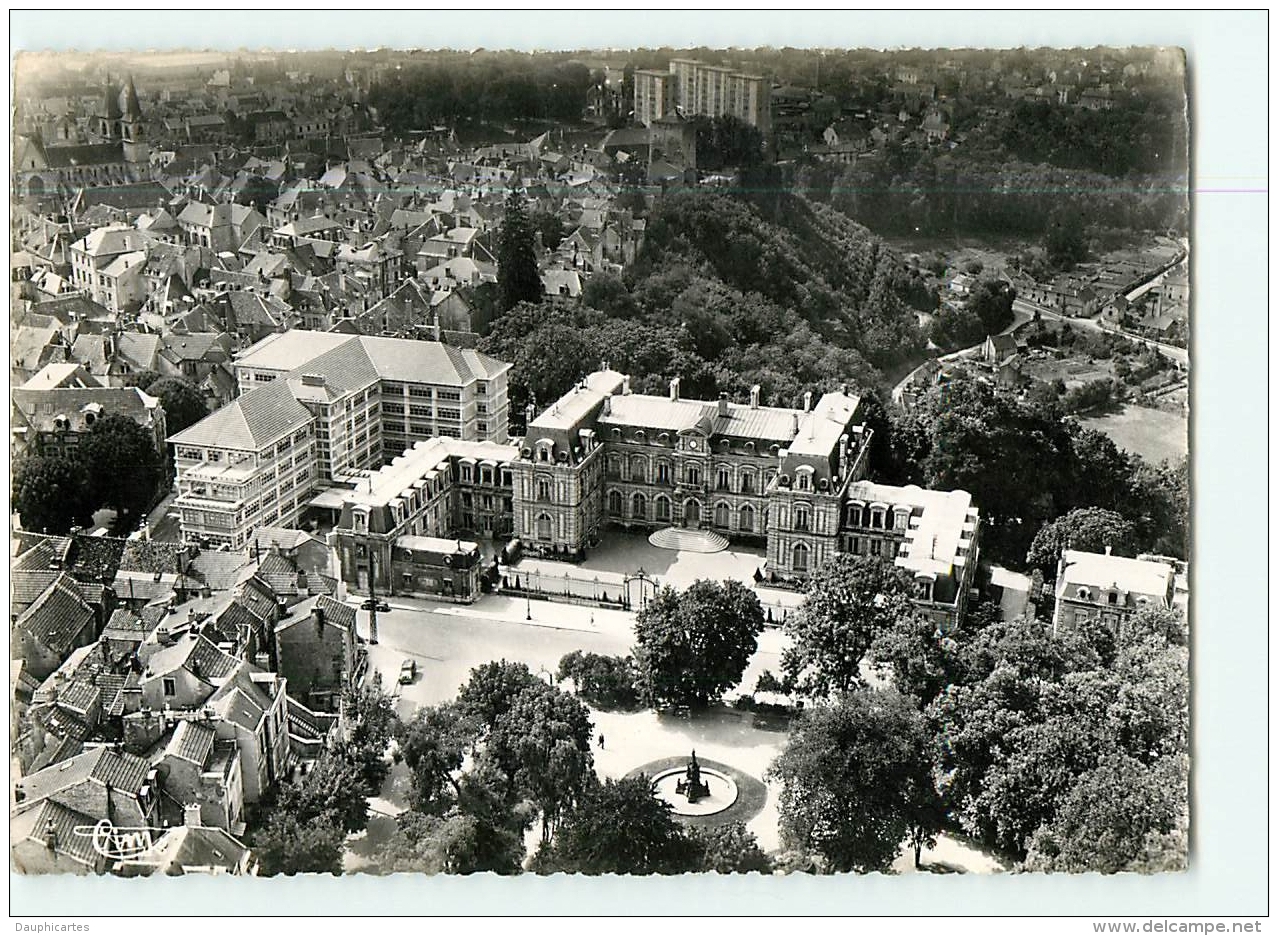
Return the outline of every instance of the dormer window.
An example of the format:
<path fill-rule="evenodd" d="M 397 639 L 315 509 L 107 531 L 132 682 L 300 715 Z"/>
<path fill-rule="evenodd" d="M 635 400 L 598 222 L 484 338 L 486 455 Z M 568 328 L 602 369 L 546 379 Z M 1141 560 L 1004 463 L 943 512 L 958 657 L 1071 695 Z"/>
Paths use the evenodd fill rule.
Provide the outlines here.
<path fill-rule="evenodd" d="M 1108 594 L 1108 605 L 1117 605 L 1119 602 L 1119 594 L 1115 591 L 1110 591 Z"/>
<path fill-rule="evenodd" d="M 796 489 L 800 491 L 807 491 L 811 490 L 811 481 L 812 477 L 810 472 L 803 471 L 796 473 L 795 483 L 796 481 Z"/>
<path fill-rule="evenodd" d="M 1089 589 L 1085 587 L 1079 587 L 1077 590 L 1077 596 L 1080 600 L 1087 601 L 1091 600 L 1091 594 Z"/>

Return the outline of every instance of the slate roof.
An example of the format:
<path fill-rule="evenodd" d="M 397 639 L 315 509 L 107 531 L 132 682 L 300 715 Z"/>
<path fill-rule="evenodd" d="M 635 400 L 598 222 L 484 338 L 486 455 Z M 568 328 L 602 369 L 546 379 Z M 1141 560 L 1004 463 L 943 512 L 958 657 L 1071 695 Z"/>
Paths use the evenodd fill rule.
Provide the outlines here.
<path fill-rule="evenodd" d="M 238 662 L 235 658 L 225 653 L 204 637 L 196 635 L 181 638 L 171 646 L 163 647 L 152 653 L 146 661 L 146 672 L 149 678 L 156 678 L 183 668 L 205 682 L 224 677 L 234 670 Z"/>
<path fill-rule="evenodd" d="M 250 731 L 255 731 L 273 702 L 265 691 L 250 678 L 247 664 L 242 664 L 233 677 L 229 679 L 206 701 L 222 718 Z"/>

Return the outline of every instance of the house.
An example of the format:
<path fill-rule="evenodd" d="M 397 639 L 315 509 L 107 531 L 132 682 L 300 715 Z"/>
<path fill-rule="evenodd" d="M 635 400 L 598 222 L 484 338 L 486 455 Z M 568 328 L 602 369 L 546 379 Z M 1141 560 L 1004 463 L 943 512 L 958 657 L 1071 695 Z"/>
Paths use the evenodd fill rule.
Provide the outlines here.
<path fill-rule="evenodd" d="M 279 673 L 287 679 L 292 695 L 313 710 L 334 713 L 339 711 L 343 692 L 358 685 L 367 666 L 364 652 L 357 641 L 355 608 L 323 595 L 305 601 L 291 609 L 290 614 L 276 625 L 274 633 Z"/>
<path fill-rule="evenodd" d="M 176 814 L 179 822 L 185 819 L 187 810 L 196 808 L 200 825 L 242 834 L 244 827 L 244 801 L 243 778 L 239 749 L 233 740 L 219 740 L 211 717 L 202 711 L 178 721 L 171 734 L 160 742 L 151 758 L 151 765 L 157 769 L 162 792 L 161 813 Z"/>
<path fill-rule="evenodd" d="M 11 392 L 13 411 L 22 418 L 12 431 L 15 450 L 35 452 L 43 456 L 73 453 L 81 441 L 99 419 L 111 415 L 125 415 L 149 432 L 157 453 L 164 454 L 167 435 L 165 415 L 160 400 L 132 387 L 59 387 L 51 389 L 36 389 L 22 385 Z"/>
<path fill-rule="evenodd" d="M 559 270 L 551 269 L 541 271 L 541 279 L 543 287 L 543 294 L 548 298 L 563 300 L 580 298 L 582 288 L 582 281 L 578 272 L 574 270 Z"/>
<path fill-rule="evenodd" d="M 92 828 L 104 820 L 118 830 L 145 830 L 158 827 L 158 806 L 157 773 L 140 757 L 105 746 L 99 746 L 24 777 L 15 783 L 13 814 L 11 822 L 11 855 L 15 868 L 28 874 L 64 871 L 85 873 L 105 871 L 105 859 L 92 848 Z"/>
<path fill-rule="evenodd" d="M 185 206 L 176 218 L 188 244 L 202 246 L 217 252 L 236 250 L 254 230 L 267 225 L 267 220 L 252 207 L 233 203 L 207 204 L 194 200 Z"/>
<path fill-rule="evenodd" d="M 193 808 L 186 813 L 183 825 L 163 831 L 150 847 L 116 866 L 115 873 L 123 877 L 148 876 L 152 875 L 177 876 L 197 874 L 257 875 L 257 862 L 252 853 L 240 839 L 221 828 L 203 825 L 198 809 Z"/>
<path fill-rule="evenodd" d="M 1053 629 L 1072 627 L 1080 623 L 1100 622 L 1117 637 L 1122 637 L 1125 623 L 1137 612 L 1148 609 L 1167 609 L 1172 608 L 1176 585 L 1176 569 L 1174 564 L 1151 558 L 1127 558 L 1112 555 L 1107 548 L 1104 554 L 1065 549 L 1058 561 L 1056 579 L 1056 607 L 1053 618 Z"/>
<path fill-rule="evenodd" d="M 94 642 L 101 622 L 95 609 L 86 602 L 70 576 L 64 573 L 57 576 L 39 597 L 19 615 L 13 627 L 13 656 L 23 661 L 25 671 L 37 679 L 43 679 L 55 671 L 73 650 Z"/>
<path fill-rule="evenodd" d="M 1012 334 L 988 335 L 982 347 L 982 358 L 986 364 L 996 367 L 1005 363 L 1020 352 L 1015 338 Z"/>

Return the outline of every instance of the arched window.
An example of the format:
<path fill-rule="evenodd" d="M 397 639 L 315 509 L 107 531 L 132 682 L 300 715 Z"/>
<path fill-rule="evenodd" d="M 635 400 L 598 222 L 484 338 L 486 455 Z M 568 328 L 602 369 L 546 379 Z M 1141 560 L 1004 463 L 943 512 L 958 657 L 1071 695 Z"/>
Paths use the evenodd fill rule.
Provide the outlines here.
<path fill-rule="evenodd" d="M 796 490 L 805 491 L 811 490 L 812 473 L 808 471 L 800 471 L 796 473 Z"/>
<path fill-rule="evenodd" d="M 543 513 L 538 516 L 536 521 L 537 535 L 538 540 L 543 541 L 550 541 L 552 537 L 552 520 L 549 514 Z"/>
<path fill-rule="evenodd" d="M 738 514 L 739 520 L 739 527 L 741 531 L 746 532 L 753 531 L 754 527 L 754 508 L 747 503 L 741 507 Z"/>
<path fill-rule="evenodd" d="M 647 483 L 647 461 L 642 457 L 636 456 L 631 459 L 630 466 L 630 480 L 636 482 L 643 483 Z"/>
<path fill-rule="evenodd" d="M 754 471 L 742 471 L 740 475 L 740 492 L 743 494 L 753 494 L 755 489 Z"/>
<path fill-rule="evenodd" d="M 655 500 L 656 519 L 659 521 L 669 521 L 671 517 L 671 504 L 669 498 L 662 496 L 658 496 Z"/>
<path fill-rule="evenodd" d="M 659 461 L 657 464 L 657 482 L 664 484 L 670 484 L 670 464 L 666 461 Z"/>
<path fill-rule="evenodd" d="M 792 569 L 796 572 L 806 572 L 809 567 L 809 548 L 806 544 L 799 542 L 794 545 L 792 553 Z"/>
<path fill-rule="evenodd" d="M 551 501 L 551 481 L 547 478 L 539 478 L 537 481 L 537 499 L 541 501 Z"/>
<path fill-rule="evenodd" d="M 808 507 L 804 505 L 796 505 L 794 509 L 794 528 L 798 530 L 803 530 L 805 531 L 810 529 L 810 513 Z"/>
<path fill-rule="evenodd" d="M 719 466 L 717 473 L 717 490 L 726 491 L 731 491 L 731 474 L 730 469 L 726 466 Z"/>
<path fill-rule="evenodd" d="M 646 499 L 642 493 L 635 493 L 632 499 L 632 516 L 636 519 L 647 519 Z"/>
<path fill-rule="evenodd" d="M 1108 594 L 1108 603 L 1111 605 L 1117 605 L 1119 602 L 1119 594 L 1115 591 L 1110 591 Z"/>
<path fill-rule="evenodd" d="M 727 528 L 730 524 L 730 513 L 727 503 L 721 502 L 716 505 L 715 512 L 715 525 L 722 528 Z"/>
<path fill-rule="evenodd" d="M 861 516 L 861 526 L 868 528 L 872 527 L 872 512 L 870 507 L 867 505 L 862 509 Z"/>
<path fill-rule="evenodd" d="M 609 492 L 608 503 L 608 509 L 610 514 L 618 517 L 622 515 L 623 511 L 623 501 L 621 492 L 614 490 Z"/>
<path fill-rule="evenodd" d="M 1077 590 L 1077 597 L 1081 600 L 1087 601 L 1091 599 L 1090 590 L 1086 587 L 1079 587 Z"/>
<path fill-rule="evenodd" d="M 609 456 L 607 463 L 607 477 L 615 479 L 620 478 L 621 474 L 621 462 L 619 458 L 615 456 Z"/>

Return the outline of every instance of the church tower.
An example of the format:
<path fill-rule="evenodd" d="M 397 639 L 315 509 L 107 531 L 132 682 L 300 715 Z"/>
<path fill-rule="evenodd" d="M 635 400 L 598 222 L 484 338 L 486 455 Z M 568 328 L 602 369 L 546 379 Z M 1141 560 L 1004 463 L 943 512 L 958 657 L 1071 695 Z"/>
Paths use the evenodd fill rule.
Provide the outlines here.
<path fill-rule="evenodd" d="M 146 163 L 149 159 L 149 148 L 145 140 L 146 135 L 139 101 L 132 75 L 130 75 L 123 90 L 123 111 L 120 126 L 124 158 L 129 164 Z M 117 99 L 117 110 L 121 109 Z"/>
<path fill-rule="evenodd" d="M 119 93 L 112 85 L 108 76 L 104 93 L 104 101 L 102 111 L 95 119 L 95 130 L 104 142 L 114 142 L 121 139 L 121 120 L 122 114 L 119 98 Z"/>

